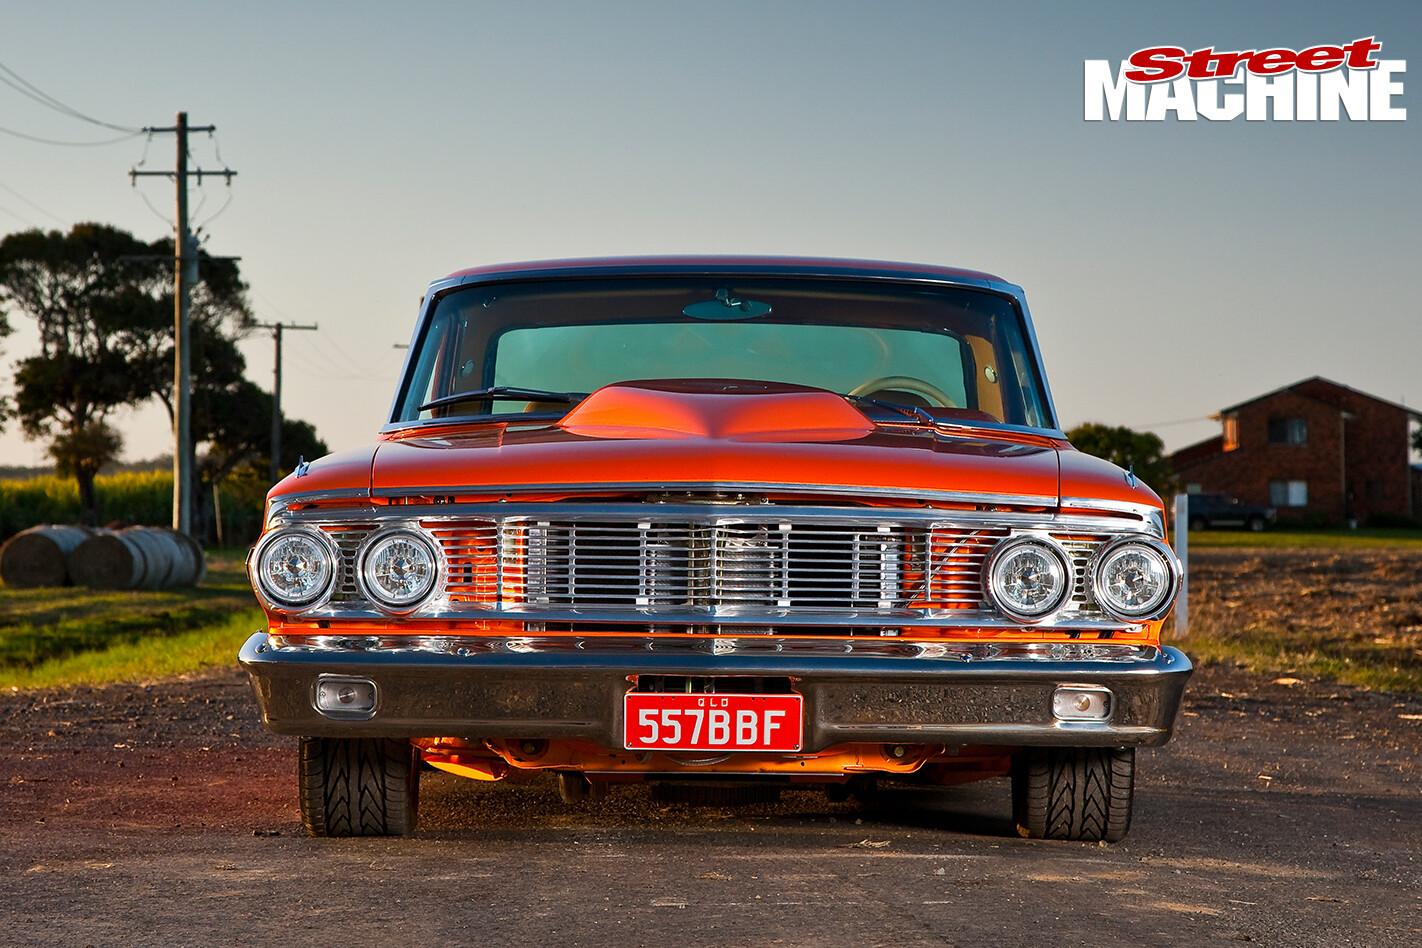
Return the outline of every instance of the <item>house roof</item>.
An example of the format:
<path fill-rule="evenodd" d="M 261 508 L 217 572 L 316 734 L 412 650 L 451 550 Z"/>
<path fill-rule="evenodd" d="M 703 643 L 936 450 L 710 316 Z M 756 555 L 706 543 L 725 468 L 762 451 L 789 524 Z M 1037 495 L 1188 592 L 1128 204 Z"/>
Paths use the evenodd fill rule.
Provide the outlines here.
<path fill-rule="evenodd" d="M 1244 407 L 1286 392 L 1308 398 L 1346 412 L 1345 406 L 1313 392 L 1298 391 L 1304 386 L 1314 383 L 1320 383 L 1335 390 L 1396 408 L 1405 412 L 1414 418 L 1422 419 L 1422 411 L 1389 401 L 1319 376 L 1314 376 L 1282 387 L 1220 410 L 1221 415 L 1236 411 Z"/>

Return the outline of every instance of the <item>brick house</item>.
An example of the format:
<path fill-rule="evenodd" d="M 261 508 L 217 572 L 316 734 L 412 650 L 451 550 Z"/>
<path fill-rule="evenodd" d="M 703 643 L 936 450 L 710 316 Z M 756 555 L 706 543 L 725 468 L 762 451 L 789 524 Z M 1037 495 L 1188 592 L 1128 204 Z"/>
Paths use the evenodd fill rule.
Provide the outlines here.
<path fill-rule="evenodd" d="M 1378 515 L 1418 516 L 1409 454 L 1410 420 L 1422 418 L 1422 413 L 1315 376 L 1220 411 L 1221 435 L 1177 451 L 1170 458 L 1181 483 L 1189 492 L 1230 493 L 1247 502 L 1276 507 L 1280 522 L 1342 523 L 1353 517 L 1361 524 Z"/>

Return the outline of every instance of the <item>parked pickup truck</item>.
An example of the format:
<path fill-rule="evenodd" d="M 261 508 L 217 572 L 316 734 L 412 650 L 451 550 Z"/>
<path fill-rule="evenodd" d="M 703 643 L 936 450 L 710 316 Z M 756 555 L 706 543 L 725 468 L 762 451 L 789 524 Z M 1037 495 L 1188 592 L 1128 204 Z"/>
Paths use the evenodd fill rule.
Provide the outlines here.
<path fill-rule="evenodd" d="M 1196 530 L 1219 528 L 1242 528 L 1257 532 L 1276 522 L 1276 509 L 1246 503 L 1228 494 L 1212 493 L 1188 494 L 1189 529 Z"/>
<path fill-rule="evenodd" d="M 763 795 L 812 786 L 839 798 L 888 779 L 940 786 L 1007 776 L 1019 832 L 1052 839 L 1121 840 L 1132 818 L 1135 748 L 1167 741 L 1192 664 L 1160 637 L 1181 582 L 1160 499 L 1126 471 L 1074 450 L 1060 429 L 1022 289 L 985 273 L 928 266 L 778 258 L 645 258 L 535 263 L 464 270 L 434 283 L 426 296 L 389 417 L 373 444 L 306 463 L 272 489 L 248 570 L 269 622 L 241 650 L 268 727 L 300 738 L 298 793 L 305 827 L 314 836 L 405 834 L 415 827 L 420 763 L 485 782 L 550 770 L 568 801 L 596 795 L 613 782 L 646 782 L 667 793 L 715 788 Z"/>

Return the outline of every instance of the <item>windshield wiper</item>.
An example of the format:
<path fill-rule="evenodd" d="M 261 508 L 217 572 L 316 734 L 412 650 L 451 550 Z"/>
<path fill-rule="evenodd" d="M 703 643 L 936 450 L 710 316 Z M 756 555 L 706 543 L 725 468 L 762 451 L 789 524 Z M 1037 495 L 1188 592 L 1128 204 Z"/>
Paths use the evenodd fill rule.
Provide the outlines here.
<path fill-rule="evenodd" d="M 919 406 L 907 405 L 885 401 L 866 396 L 846 393 L 841 396 L 855 403 L 868 404 L 905 415 L 931 427 L 940 424 L 939 420 L 934 417 Z"/>
<path fill-rule="evenodd" d="M 508 386 L 495 386 L 487 388 L 452 394 L 433 399 L 419 406 L 417 410 L 422 411 L 473 400 L 497 399 L 562 402 L 572 404 L 579 402 L 586 397 L 586 393 L 557 392 Z"/>

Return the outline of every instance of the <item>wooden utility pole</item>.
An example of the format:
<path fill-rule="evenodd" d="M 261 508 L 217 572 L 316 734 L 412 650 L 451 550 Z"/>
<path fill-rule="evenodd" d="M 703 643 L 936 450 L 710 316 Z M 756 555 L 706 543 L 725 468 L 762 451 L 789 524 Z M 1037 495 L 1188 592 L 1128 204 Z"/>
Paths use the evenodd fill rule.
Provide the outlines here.
<path fill-rule="evenodd" d="M 313 331 L 319 328 L 317 324 L 303 325 L 276 322 L 271 324 L 263 323 L 254 324 L 256 328 L 272 330 L 275 347 L 272 428 L 271 441 L 270 477 L 273 484 L 280 478 L 281 428 L 282 347 L 284 329 Z"/>
<path fill-rule="evenodd" d="M 173 507 L 173 529 L 188 535 L 192 527 L 194 455 L 191 432 L 191 393 L 189 287 L 198 280 L 198 252 L 188 227 L 187 181 L 190 176 L 216 175 L 225 177 L 229 185 L 236 172 L 226 169 L 216 172 L 188 169 L 188 132 L 214 132 L 216 126 L 189 126 L 186 112 L 179 111 L 173 127 L 149 127 L 144 130 L 149 133 L 175 133 L 177 145 L 174 172 L 130 170 L 131 179 L 141 176 L 166 176 L 175 179 L 177 210 L 174 259 L 175 326 L 174 408 Z"/>

